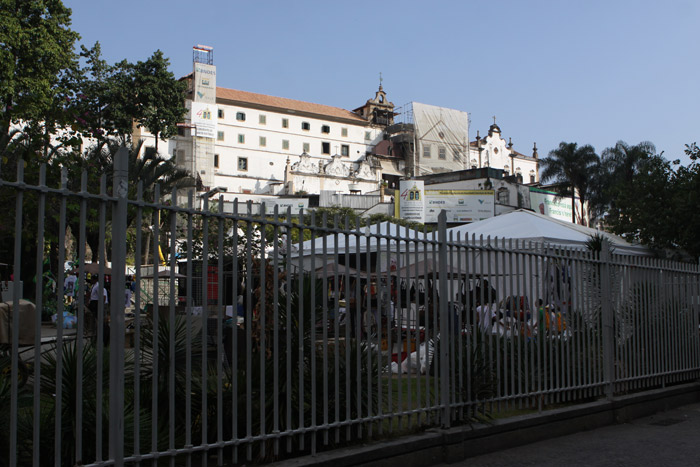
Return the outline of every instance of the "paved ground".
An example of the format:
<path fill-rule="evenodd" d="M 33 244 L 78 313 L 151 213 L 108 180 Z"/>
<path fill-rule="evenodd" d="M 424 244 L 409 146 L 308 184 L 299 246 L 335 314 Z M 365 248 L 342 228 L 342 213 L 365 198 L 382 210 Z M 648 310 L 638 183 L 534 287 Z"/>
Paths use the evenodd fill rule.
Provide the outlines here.
<path fill-rule="evenodd" d="M 575 467 L 660 466 L 679 467 L 700 466 L 700 402 L 635 420 L 631 422 L 574 434 L 469 459 L 449 466 L 489 467 L 494 466 L 556 466 Z M 449 464 L 438 464 L 443 467 Z"/>

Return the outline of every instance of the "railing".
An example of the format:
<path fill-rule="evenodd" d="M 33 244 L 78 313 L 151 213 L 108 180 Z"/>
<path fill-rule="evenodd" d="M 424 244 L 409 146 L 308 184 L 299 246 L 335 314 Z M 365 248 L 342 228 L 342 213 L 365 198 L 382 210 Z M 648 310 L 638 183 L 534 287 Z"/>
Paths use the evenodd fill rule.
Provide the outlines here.
<path fill-rule="evenodd" d="M 99 194 L 89 193 L 85 174 L 78 190 L 70 190 L 65 170 L 59 188 L 47 186 L 43 168 L 36 181 L 26 182 L 21 161 L 14 181 L 0 177 L 0 198 L 8 210 L 2 240 L 13 249 L 0 261 L 12 264 L 15 277 L 32 286 L 32 295 L 16 284 L 10 313 L 10 342 L 5 350 L 0 375 L 0 419 L 0 451 L 9 465 L 149 463 L 159 458 L 234 463 L 278 459 L 431 427 L 446 427 L 515 410 L 542 410 L 553 404 L 574 403 L 693 380 L 700 375 L 698 266 L 614 254 L 604 242 L 600 252 L 487 238 L 458 238 L 446 229 L 444 212 L 435 232 L 418 232 L 391 224 L 350 228 L 337 218 L 311 216 L 310 225 L 294 224 L 290 216 L 223 212 L 222 201 L 201 211 L 190 193 L 186 206 L 169 206 L 156 188 L 152 199 L 144 199 L 142 188 L 129 200 L 126 170 L 115 170 L 110 193 L 103 175 Z M 119 290 L 124 290 L 126 258 L 133 258 L 139 284 L 146 226 L 153 226 L 151 252 L 161 247 L 169 257 L 169 304 L 160 305 L 157 291 L 136 290 L 134 318 L 126 318 Z M 64 281 L 68 223 L 77 246 L 79 293 L 68 309 L 61 290 L 47 292 L 44 287 L 45 259 L 51 264 L 59 285 Z M 99 238 L 98 298 L 107 283 L 111 289 L 109 306 L 98 300 L 89 312 L 85 290 L 85 240 L 93 233 Z M 36 321 L 29 358 L 20 353 L 23 320 L 19 298 L 32 297 Z M 52 330 L 40 318 L 56 311 L 55 345 L 41 345 L 41 335 Z M 75 310 L 77 338 L 65 339 L 63 311 Z M 210 266 L 215 266 L 220 278 L 217 289 L 208 288 Z M 111 281 L 106 281 L 106 250 L 111 251 Z M 176 306 L 177 289 L 185 290 L 185 306 Z M 175 252 L 188 259 L 178 269 Z M 87 325 L 93 313 L 96 325 Z"/>

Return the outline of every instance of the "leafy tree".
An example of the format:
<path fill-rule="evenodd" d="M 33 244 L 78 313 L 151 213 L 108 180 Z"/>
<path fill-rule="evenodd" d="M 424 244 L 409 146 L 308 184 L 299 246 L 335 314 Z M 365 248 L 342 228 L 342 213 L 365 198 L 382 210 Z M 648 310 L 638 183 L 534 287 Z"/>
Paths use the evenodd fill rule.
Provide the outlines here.
<path fill-rule="evenodd" d="M 83 136 L 94 138 L 101 141 L 110 135 L 121 136 L 123 140 L 132 130 L 133 98 L 121 91 L 126 88 L 131 89 L 130 84 L 122 81 L 123 74 L 119 65 L 109 65 L 101 56 L 101 45 L 97 41 L 94 46 L 89 49 L 82 45 L 80 56 L 86 64 L 75 74 L 74 85 L 76 92 L 71 105 L 72 120 L 71 124 L 72 128 Z"/>
<path fill-rule="evenodd" d="M 650 156 L 657 152 L 652 142 L 644 142 L 631 146 L 623 141 L 618 141 L 614 146 L 603 151 L 601 157 L 601 162 L 598 166 L 598 171 L 591 176 L 592 188 L 589 199 L 590 212 L 596 216 L 604 216 L 614 205 L 621 193 L 627 190 L 642 166 Z"/>
<path fill-rule="evenodd" d="M 147 60 L 133 65 L 133 87 L 136 91 L 136 111 L 135 118 L 139 126 L 147 128 L 155 137 L 155 147 L 157 152 L 159 139 L 165 140 L 177 133 L 177 123 L 181 122 L 186 110 L 184 103 L 185 82 L 176 80 L 172 72 L 168 71 L 169 61 L 159 49 Z"/>
<path fill-rule="evenodd" d="M 657 249 L 674 248 L 680 247 L 676 234 L 678 222 L 673 218 L 680 213 L 676 205 L 677 195 L 676 176 L 669 162 L 659 155 L 645 156 L 639 163 L 629 183 L 620 180 L 608 190 L 616 198 L 608 205 L 605 222 L 609 230 L 631 241 L 641 243 Z"/>
<path fill-rule="evenodd" d="M 599 163 L 599 158 L 592 146 L 586 145 L 580 147 L 575 143 L 561 142 L 558 148 L 550 151 L 549 155 L 541 160 L 542 168 L 541 181 L 553 180 L 557 183 L 556 190 L 560 197 L 570 196 L 572 200 L 572 222 L 576 223 L 576 206 L 575 199 L 577 194 L 583 207 L 589 199 L 589 194 L 592 190 L 591 175 L 597 170 L 596 168 Z M 579 217 L 582 224 L 587 223 L 583 211 Z"/>
<path fill-rule="evenodd" d="M 8 134 L 11 125 L 20 121 L 27 123 L 32 132 L 48 135 L 52 132 L 54 123 L 64 107 L 66 90 L 64 79 L 68 70 L 76 66 L 74 43 L 80 36 L 70 29 L 71 19 L 71 10 L 63 5 L 60 0 L 1 0 L 0 5 L 0 134 Z M 48 122 L 43 128 L 39 122 Z"/>

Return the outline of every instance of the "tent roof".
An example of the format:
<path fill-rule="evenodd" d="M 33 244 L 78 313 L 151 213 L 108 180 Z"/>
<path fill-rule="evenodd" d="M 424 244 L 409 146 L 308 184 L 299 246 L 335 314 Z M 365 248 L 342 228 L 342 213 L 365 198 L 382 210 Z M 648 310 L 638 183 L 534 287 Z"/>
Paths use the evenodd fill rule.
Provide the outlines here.
<path fill-rule="evenodd" d="M 617 253 L 624 254 L 647 254 L 648 250 L 644 246 L 630 244 L 622 238 L 604 231 L 566 222 L 530 211 L 521 209 L 480 221 L 452 228 L 447 230 L 448 238 L 452 237 L 452 241 L 457 240 L 457 234 L 461 235 L 461 239 L 471 239 L 474 235 L 478 240 L 481 236 L 502 239 L 514 239 L 568 246 L 582 246 L 594 235 L 601 235 L 607 238 L 614 246 Z"/>
<path fill-rule="evenodd" d="M 347 239 L 350 253 L 355 253 L 359 242 L 359 247 L 360 251 L 372 251 L 376 249 L 382 236 L 398 237 L 405 238 L 408 231 L 408 238 L 422 238 L 424 233 L 387 221 L 386 221 L 366 227 L 362 227 L 358 230 L 353 230 L 348 233 L 343 232 L 337 234 L 337 250 L 340 254 L 345 251 Z M 326 236 L 305 241 L 295 249 L 293 256 L 306 256 L 311 254 L 313 244 L 315 254 L 322 254 L 324 250 L 324 240 L 325 238 L 326 251 L 331 252 L 336 250 L 336 234 L 332 233 Z M 382 248 L 386 248 L 387 239 L 381 239 Z M 362 235 L 358 238 L 355 232 L 359 232 Z M 389 240 L 391 244 L 395 240 Z"/>

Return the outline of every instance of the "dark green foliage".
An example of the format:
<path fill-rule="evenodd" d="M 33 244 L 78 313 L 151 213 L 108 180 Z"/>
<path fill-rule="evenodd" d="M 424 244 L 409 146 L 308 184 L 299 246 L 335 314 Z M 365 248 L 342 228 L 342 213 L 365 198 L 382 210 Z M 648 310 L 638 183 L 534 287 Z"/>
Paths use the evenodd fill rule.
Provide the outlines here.
<path fill-rule="evenodd" d="M 599 158 L 593 147 L 589 145 L 579 146 L 575 143 L 561 142 L 557 149 L 550 151 L 549 155 L 541 160 L 541 180 L 545 182 L 551 179 L 557 183 L 555 187 L 560 197 L 572 197 L 572 221 L 587 225 L 587 216 L 583 213 L 579 213 L 577 218 L 575 198 L 579 198 L 582 205 L 589 200 L 589 196 L 592 190 L 592 179 L 591 174 L 599 163 Z"/>
<path fill-rule="evenodd" d="M 63 105 L 60 98 L 66 94 L 62 81 L 67 71 L 74 68 L 77 60 L 73 50 L 75 41 L 79 38 L 78 34 L 70 29 L 71 21 L 71 10 L 67 8 L 58 0 L 31 0 L 21 1 L 3 0 L 0 5 L 0 134 L 7 134 L 11 123 L 20 121 L 37 122 L 47 120 L 52 123 L 62 113 Z M 41 134 L 43 129 L 36 125 L 32 131 Z"/>

